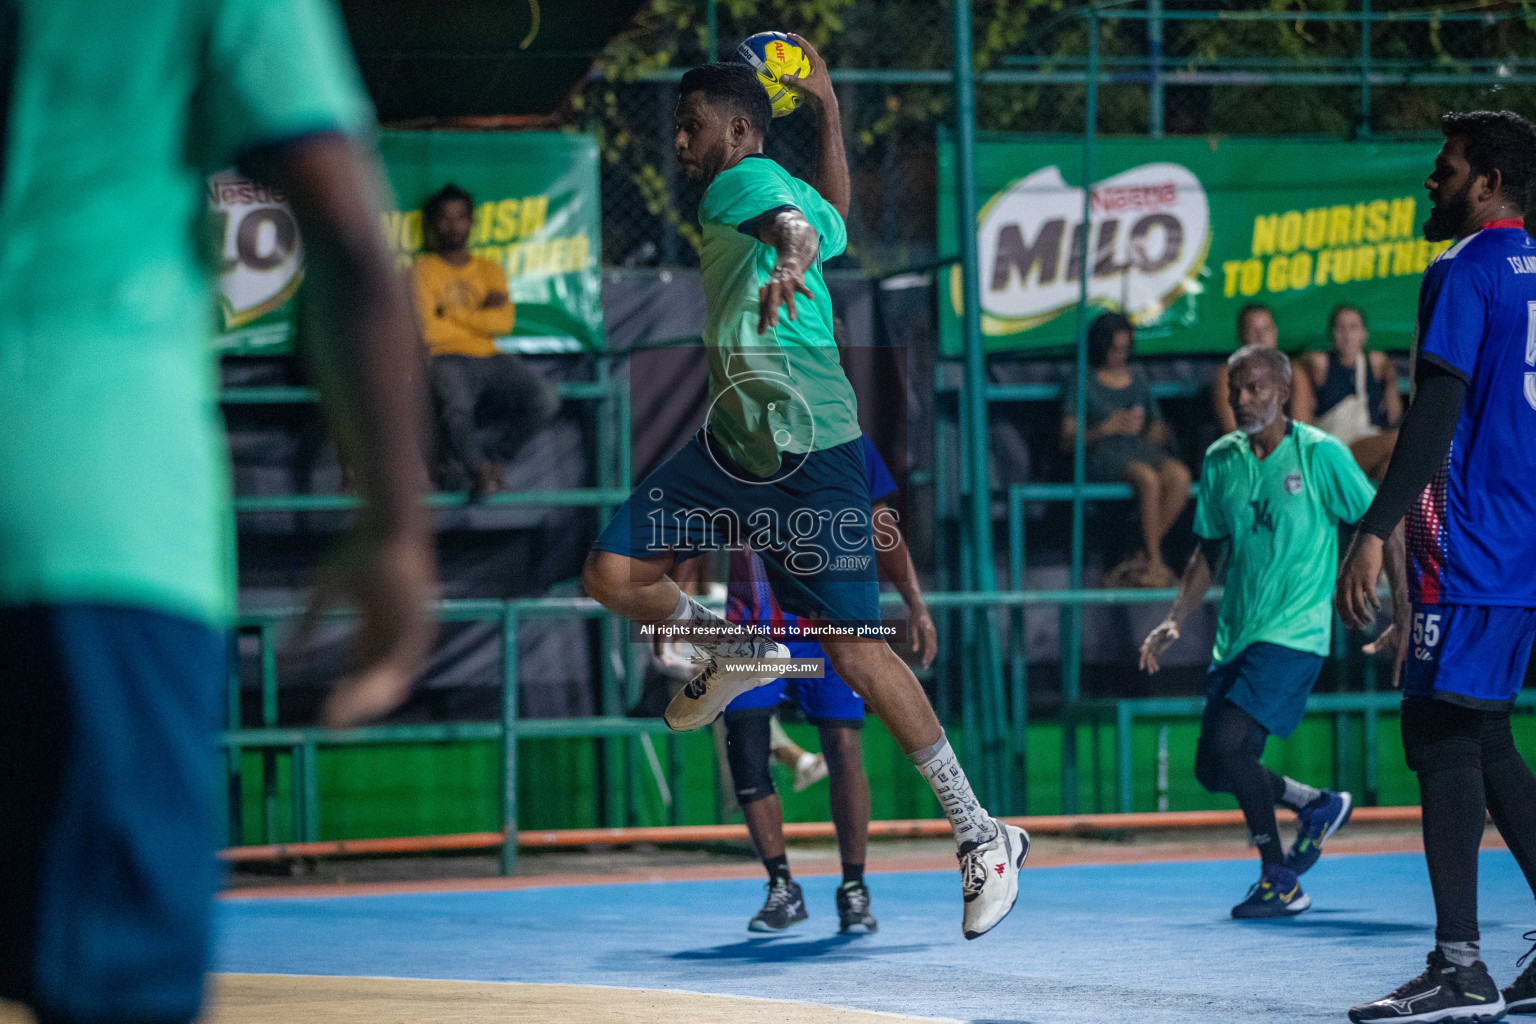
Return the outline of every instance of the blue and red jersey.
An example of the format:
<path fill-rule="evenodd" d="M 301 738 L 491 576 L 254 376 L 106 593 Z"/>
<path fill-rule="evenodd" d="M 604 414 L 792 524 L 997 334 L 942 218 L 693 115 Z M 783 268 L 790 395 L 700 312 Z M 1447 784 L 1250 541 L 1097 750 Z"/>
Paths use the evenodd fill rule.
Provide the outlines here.
<path fill-rule="evenodd" d="M 1467 381 L 1466 396 L 1446 462 L 1407 513 L 1406 528 L 1410 587 L 1416 603 L 1536 607 L 1536 245 L 1518 220 L 1496 220 L 1441 254 L 1426 271 L 1420 290 L 1415 358 L 1431 361 Z"/>
<path fill-rule="evenodd" d="M 767 627 L 774 631 L 771 635 L 782 637 L 784 627 L 799 625 L 796 616 L 783 612 L 771 589 L 763 559 L 748 547 L 742 546 L 730 550 L 726 616 L 730 622 Z M 897 487 L 893 476 L 866 433 L 862 438 L 864 461 L 871 505 L 888 499 L 896 493 Z"/>

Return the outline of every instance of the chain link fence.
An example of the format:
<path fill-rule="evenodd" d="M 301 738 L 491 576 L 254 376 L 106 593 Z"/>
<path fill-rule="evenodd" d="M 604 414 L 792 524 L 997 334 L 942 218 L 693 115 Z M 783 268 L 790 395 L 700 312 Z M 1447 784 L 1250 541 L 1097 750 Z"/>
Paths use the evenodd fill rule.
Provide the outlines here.
<path fill-rule="evenodd" d="M 936 145 L 952 119 L 950 6 L 925 0 L 718 0 L 656 0 L 627 32 L 613 42 L 568 107 L 568 124 L 597 136 L 603 149 L 604 264 L 611 266 L 695 266 L 696 210 L 701 188 L 677 175 L 671 151 L 676 79 L 688 68 L 731 51 L 741 38 L 764 29 L 794 30 L 813 40 L 829 63 L 838 86 L 855 194 L 845 265 L 876 275 L 936 259 Z M 1102 3 L 1098 133 L 1105 135 L 1257 135 L 1370 138 L 1434 133 L 1442 111 L 1485 106 L 1536 110 L 1536 5 L 1531 1 L 1445 5 L 1445 20 L 1363 22 L 1360 12 L 1422 14 L 1431 7 L 1421 2 L 1267 0 L 1262 9 L 1296 14 L 1283 22 L 1245 20 L 1251 1 Z M 978 0 L 974 12 L 978 130 L 1079 135 L 1083 130 L 1088 22 L 1083 4 L 1051 0 Z M 817 156 L 809 117 L 791 116 L 774 121 L 767 150 L 796 174 L 809 176 Z M 1152 12 L 1216 12 L 1213 21 L 1157 20 Z"/>

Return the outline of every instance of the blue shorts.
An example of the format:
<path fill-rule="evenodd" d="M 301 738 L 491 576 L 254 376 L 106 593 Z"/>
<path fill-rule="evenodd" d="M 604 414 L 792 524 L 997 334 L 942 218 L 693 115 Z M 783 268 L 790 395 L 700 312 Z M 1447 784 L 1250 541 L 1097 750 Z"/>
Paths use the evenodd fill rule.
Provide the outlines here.
<path fill-rule="evenodd" d="M 757 478 L 731 460 L 703 428 L 686 445 L 645 478 L 595 542 L 593 548 L 644 560 L 672 552 L 681 561 L 708 550 L 748 543 L 763 557 L 770 585 L 783 610 L 789 614 L 853 626 L 879 622 L 879 599 L 867 478 L 861 439 L 804 455 L 784 454 L 780 471 L 771 478 Z"/>
<path fill-rule="evenodd" d="M 1533 641 L 1536 636 L 1536 608 L 1442 604 L 1412 607 L 1412 642 L 1405 663 L 1402 685 L 1404 695 L 1429 697 L 1472 708 L 1506 710 L 1518 695 L 1530 666 Z"/>
<path fill-rule="evenodd" d="M 1248 714 L 1270 734 L 1283 738 L 1294 732 L 1304 716 L 1306 703 L 1324 662 L 1322 656 L 1260 641 L 1246 647 L 1233 659 L 1220 665 L 1212 664 L 1207 675 L 1207 701 L 1201 729 L 1206 732 L 1223 701 L 1230 701 Z"/>
<path fill-rule="evenodd" d="M 862 724 L 865 717 L 864 702 L 837 674 L 830 664 L 825 663 L 823 678 L 798 677 L 791 679 L 779 679 L 742 693 L 727 706 L 726 713 L 777 707 L 787 694 L 795 700 L 811 724 Z M 793 658 L 826 658 L 825 652 L 820 644 L 813 641 L 784 641 Z"/>
<path fill-rule="evenodd" d="M 112 1021 L 182 1023 L 198 1016 L 210 954 L 213 899 L 220 875 L 215 858 L 214 742 L 226 679 L 227 637 L 198 622 L 144 609 L 73 604 L 0 609 L 0 743 L 8 766 L 0 778 L 0 997 L 29 1004 L 40 1018 L 84 1024 Z"/>

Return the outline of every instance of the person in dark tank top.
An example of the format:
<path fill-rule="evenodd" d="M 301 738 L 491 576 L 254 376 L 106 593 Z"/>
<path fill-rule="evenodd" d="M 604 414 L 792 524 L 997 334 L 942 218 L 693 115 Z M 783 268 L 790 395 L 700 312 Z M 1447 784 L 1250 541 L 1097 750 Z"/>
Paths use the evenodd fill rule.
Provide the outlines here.
<path fill-rule="evenodd" d="M 1298 361 L 1313 384 L 1317 402 L 1314 424 L 1345 441 L 1363 471 L 1373 480 L 1380 480 L 1388 464 L 1404 408 L 1394 365 L 1386 353 L 1365 351 L 1369 333 L 1362 309 L 1343 303 L 1332 310 L 1328 319 L 1329 351 L 1308 353 Z"/>

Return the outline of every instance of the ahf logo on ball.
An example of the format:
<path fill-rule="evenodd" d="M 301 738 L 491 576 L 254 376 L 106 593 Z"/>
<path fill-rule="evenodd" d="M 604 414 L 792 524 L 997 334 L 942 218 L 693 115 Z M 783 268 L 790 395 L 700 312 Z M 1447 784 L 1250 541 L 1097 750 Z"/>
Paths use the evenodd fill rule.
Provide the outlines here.
<path fill-rule="evenodd" d="M 1181 295 L 1201 289 L 1197 279 L 1211 244 L 1210 213 L 1206 192 L 1193 172 L 1178 164 L 1161 162 L 1140 165 L 1097 183 L 1092 190 L 1089 236 L 1093 238 L 1088 299 L 1120 308 L 1137 321 L 1151 320 Z M 979 215 L 980 284 L 984 334 L 1005 334 L 1033 328 L 1076 306 L 1079 296 L 1084 244 L 1082 188 L 1067 185 L 1058 166 L 1048 166 L 1018 180 L 991 198 Z"/>

